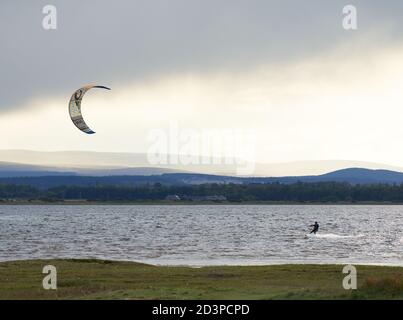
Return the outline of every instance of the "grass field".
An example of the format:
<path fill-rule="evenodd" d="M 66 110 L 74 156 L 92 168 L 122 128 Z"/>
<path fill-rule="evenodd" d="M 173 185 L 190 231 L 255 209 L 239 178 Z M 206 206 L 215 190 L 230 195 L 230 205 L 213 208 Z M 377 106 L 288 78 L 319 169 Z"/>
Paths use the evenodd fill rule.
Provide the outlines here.
<path fill-rule="evenodd" d="M 33 260 L 31 261 L 6 262 L 0 263 L 0 299 L 403 299 L 403 268 L 393 267 L 357 266 L 358 280 L 358 290 L 343 290 L 342 281 L 346 275 L 342 273 L 342 265 L 300 265 L 207 267 L 199 268 L 154 266 L 130 262 L 119 262 L 96 260 Z M 46 265 L 54 265 L 57 269 L 57 290 L 44 290 L 42 286 L 42 268 Z"/>

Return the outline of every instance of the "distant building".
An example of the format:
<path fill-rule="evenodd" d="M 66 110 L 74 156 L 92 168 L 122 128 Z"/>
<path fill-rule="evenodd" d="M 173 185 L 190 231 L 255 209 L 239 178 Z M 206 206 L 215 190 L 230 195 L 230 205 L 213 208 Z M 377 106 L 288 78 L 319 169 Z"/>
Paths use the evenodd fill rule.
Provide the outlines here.
<path fill-rule="evenodd" d="M 210 196 L 184 196 L 183 198 L 184 200 L 195 201 L 214 201 L 216 202 L 227 201 L 227 199 L 225 196 L 221 195 L 212 195 Z"/>
<path fill-rule="evenodd" d="M 227 198 L 225 196 L 219 195 L 214 195 L 210 196 L 206 196 L 205 199 L 207 201 L 227 201 Z"/>
<path fill-rule="evenodd" d="M 166 196 L 165 200 L 172 201 L 179 201 L 182 199 L 177 195 L 169 195 L 167 196 Z"/>

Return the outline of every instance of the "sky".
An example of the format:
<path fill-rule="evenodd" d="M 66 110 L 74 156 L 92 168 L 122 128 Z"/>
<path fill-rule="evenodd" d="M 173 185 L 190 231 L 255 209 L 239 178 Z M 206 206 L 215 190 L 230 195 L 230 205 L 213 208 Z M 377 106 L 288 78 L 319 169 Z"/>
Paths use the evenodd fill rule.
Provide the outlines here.
<path fill-rule="evenodd" d="M 200 137 L 208 130 L 222 130 L 233 135 L 253 133 L 253 141 L 231 142 L 228 151 L 235 157 L 245 157 L 258 162 L 287 162 L 307 160 L 353 160 L 378 162 L 399 166 L 403 166 L 403 149 L 400 144 L 403 137 L 403 21 L 401 17 L 403 2 L 399 1 L 318 1 L 223 0 L 219 1 L 169 0 L 140 0 L 42 1 L 2 0 L 0 4 L 0 98 L 0 149 L 61 150 L 78 150 L 112 152 L 149 152 L 156 132 L 166 132 L 169 141 L 167 152 L 181 152 L 189 131 Z M 93 89 L 87 93 L 82 104 L 84 119 L 97 134 L 87 135 L 76 129 L 70 120 L 67 107 L 70 97 L 75 90 L 86 84 L 96 84 L 111 87 L 111 91 Z M 358 30 L 344 30 L 343 25 L 343 7 L 350 4 L 357 8 Z M 57 8 L 57 30 L 45 30 L 42 25 L 44 6 L 49 4 Z M 192 153 L 206 153 L 201 138 L 192 140 Z M 215 141 L 222 139 L 218 134 Z"/>

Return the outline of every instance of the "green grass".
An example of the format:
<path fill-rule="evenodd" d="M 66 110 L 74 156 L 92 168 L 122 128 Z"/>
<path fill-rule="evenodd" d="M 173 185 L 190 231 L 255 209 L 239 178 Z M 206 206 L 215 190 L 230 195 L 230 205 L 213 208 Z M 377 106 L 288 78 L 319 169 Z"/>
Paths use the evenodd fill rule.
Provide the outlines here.
<path fill-rule="evenodd" d="M 302 265 L 206 267 L 200 268 L 178 267 L 161 267 L 129 262 L 119 262 L 96 260 L 32 260 L 28 261 L 6 262 L 0 263 L 0 299 L 403 299 L 403 268 L 393 267 L 357 266 L 358 278 L 358 290 L 347 291 L 342 288 L 342 281 L 345 275 L 342 271 L 343 266 L 335 265 Z M 58 290 L 43 290 L 42 285 L 42 267 L 49 264 L 57 267 Z"/>

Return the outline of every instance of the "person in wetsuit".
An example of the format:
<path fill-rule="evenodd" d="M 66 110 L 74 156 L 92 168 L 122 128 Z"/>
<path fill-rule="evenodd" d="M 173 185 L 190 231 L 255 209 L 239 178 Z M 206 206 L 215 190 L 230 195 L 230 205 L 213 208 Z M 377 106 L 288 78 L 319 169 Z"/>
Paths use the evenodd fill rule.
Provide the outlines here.
<path fill-rule="evenodd" d="M 314 228 L 313 229 L 310 233 L 311 235 L 312 233 L 316 234 L 317 230 L 318 232 L 319 226 L 318 222 L 315 221 L 315 224 L 310 226 Z"/>

